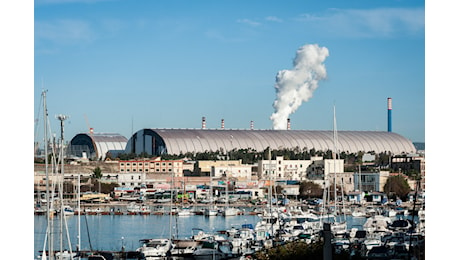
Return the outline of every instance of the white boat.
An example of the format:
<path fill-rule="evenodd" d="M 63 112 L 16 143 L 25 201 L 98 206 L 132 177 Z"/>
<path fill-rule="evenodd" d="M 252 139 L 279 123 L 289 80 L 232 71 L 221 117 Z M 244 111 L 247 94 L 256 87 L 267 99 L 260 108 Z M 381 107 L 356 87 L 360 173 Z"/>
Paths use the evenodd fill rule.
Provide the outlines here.
<path fill-rule="evenodd" d="M 193 214 L 192 210 L 188 207 L 182 207 L 181 209 L 177 211 L 177 215 L 180 216 L 189 216 L 193 215 Z"/>
<path fill-rule="evenodd" d="M 362 210 L 355 209 L 351 214 L 353 217 L 357 218 L 366 217 L 366 212 L 365 212 Z"/>
<path fill-rule="evenodd" d="M 224 209 L 223 214 L 225 216 L 235 216 L 239 214 L 240 214 L 240 210 L 238 208 L 232 207 L 228 207 Z"/>
<path fill-rule="evenodd" d="M 218 209 L 214 207 L 211 208 L 210 206 L 208 209 L 207 207 L 204 211 L 204 215 L 207 216 L 217 216 L 218 214 Z"/>
<path fill-rule="evenodd" d="M 132 202 L 127 205 L 127 210 L 128 214 L 139 214 L 143 215 L 145 214 L 149 214 L 151 213 L 150 206 L 146 205 L 139 205 L 133 202 Z"/>
<path fill-rule="evenodd" d="M 367 231 L 368 233 L 379 232 L 385 232 L 389 231 L 387 227 L 391 222 L 391 218 L 380 215 L 376 215 L 367 219 L 365 223 L 363 225 L 363 230 Z"/>
<path fill-rule="evenodd" d="M 143 244 L 135 251 L 139 252 L 141 257 L 146 259 L 152 257 L 163 257 L 168 255 L 173 246 L 173 245 L 170 239 L 163 239 L 159 238 L 161 239 L 144 239 L 139 241 Z"/>
<path fill-rule="evenodd" d="M 75 212 L 73 208 L 67 205 L 65 205 L 63 206 L 64 216 L 68 216 L 76 214 L 75 213 Z"/>
<path fill-rule="evenodd" d="M 55 255 L 56 259 L 61 260 L 67 260 L 74 259 L 77 255 L 77 253 L 73 252 L 69 252 L 68 250 L 64 250 L 61 254 L 61 252 L 56 252 Z"/>
<path fill-rule="evenodd" d="M 218 242 L 214 241 L 206 241 L 202 243 L 200 247 L 196 249 L 193 253 L 193 258 L 196 260 L 216 260 L 225 259 L 228 257 L 227 256 L 221 249 Z"/>
<path fill-rule="evenodd" d="M 171 255 L 174 256 L 178 256 L 183 257 L 192 256 L 193 254 L 199 246 L 200 242 L 193 239 L 174 239 L 173 242 L 173 247 L 171 250 Z"/>

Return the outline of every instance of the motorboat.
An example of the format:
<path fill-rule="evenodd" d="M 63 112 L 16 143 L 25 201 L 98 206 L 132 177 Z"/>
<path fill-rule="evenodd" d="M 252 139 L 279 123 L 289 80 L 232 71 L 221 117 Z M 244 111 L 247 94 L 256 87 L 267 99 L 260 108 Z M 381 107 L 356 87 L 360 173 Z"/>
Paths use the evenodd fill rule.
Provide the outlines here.
<path fill-rule="evenodd" d="M 142 258 L 155 257 L 163 257 L 168 255 L 173 246 L 173 245 L 170 239 L 158 238 L 160 239 L 143 239 L 139 241 L 143 244 L 135 251 L 139 252 L 139 253 Z"/>

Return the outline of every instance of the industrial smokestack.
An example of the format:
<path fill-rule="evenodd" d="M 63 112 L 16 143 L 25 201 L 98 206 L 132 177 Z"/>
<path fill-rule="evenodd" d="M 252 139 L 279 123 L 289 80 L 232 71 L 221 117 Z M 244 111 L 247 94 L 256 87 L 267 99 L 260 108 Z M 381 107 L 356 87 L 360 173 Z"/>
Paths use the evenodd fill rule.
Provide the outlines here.
<path fill-rule="evenodd" d="M 287 130 L 290 130 L 291 128 L 290 118 L 288 118 L 287 121 Z"/>
<path fill-rule="evenodd" d="M 254 130 L 254 121 L 251 120 L 250 123 L 250 130 Z"/>
<path fill-rule="evenodd" d="M 202 129 L 206 129 L 206 118 L 204 117 L 202 117 Z"/>
<path fill-rule="evenodd" d="M 224 119 L 221 119 L 221 129 L 224 129 Z"/>
<path fill-rule="evenodd" d="M 387 105 L 388 113 L 387 117 L 388 123 L 387 122 L 388 126 L 388 130 L 386 131 L 391 132 L 392 132 L 392 98 L 388 98 L 387 101 Z"/>

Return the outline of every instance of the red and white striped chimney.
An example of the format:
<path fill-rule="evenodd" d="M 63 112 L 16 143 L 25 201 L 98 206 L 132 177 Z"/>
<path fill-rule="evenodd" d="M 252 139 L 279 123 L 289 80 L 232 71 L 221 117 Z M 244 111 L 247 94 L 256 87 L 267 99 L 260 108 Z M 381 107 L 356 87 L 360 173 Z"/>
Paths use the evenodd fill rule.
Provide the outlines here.
<path fill-rule="evenodd" d="M 206 129 L 206 118 L 204 117 L 202 117 L 202 129 Z"/>
<path fill-rule="evenodd" d="M 290 118 L 288 118 L 287 121 L 287 130 L 290 130 L 291 128 Z"/>
<path fill-rule="evenodd" d="M 251 120 L 250 123 L 250 130 L 253 130 L 254 128 L 254 121 Z"/>
<path fill-rule="evenodd" d="M 224 123 L 224 119 L 221 119 L 221 129 L 224 129 L 225 127 Z"/>

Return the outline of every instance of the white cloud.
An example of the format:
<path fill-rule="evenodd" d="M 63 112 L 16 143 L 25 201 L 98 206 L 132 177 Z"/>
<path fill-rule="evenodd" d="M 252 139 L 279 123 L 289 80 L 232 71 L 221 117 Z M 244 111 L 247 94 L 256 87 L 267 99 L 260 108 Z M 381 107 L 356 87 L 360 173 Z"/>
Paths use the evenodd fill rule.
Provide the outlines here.
<path fill-rule="evenodd" d="M 330 33 L 341 34 L 345 34 L 349 36 L 374 37 L 379 36 L 392 36 L 399 33 L 411 34 L 415 34 L 423 32 L 425 27 L 425 21 L 424 8 L 379 8 L 370 10 L 350 9 L 329 9 L 327 13 L 322 15 L 314 14 L 301 14 L 296 20 L 308 23 Z"/>
<path fill-rule="evenodd" d="M 73 43 L 90 42 L 94 38 L 94 34 L 90 27 L 89 23 L 85 21 L 65 19 L 66 20 L 46 21 L 35 21 L 35 36 L 37 40 L 48 40 L 57 43 Z"/>
<path fill-rule="evenodd" d="M 283 22 L 283 20 L 275 16 L 269 16 L 265 18 L 265 20 L 275 22 L 279 22 L 279 23 Z"/>
<path fill-rule="evenodd" d="M 237 22 L 239 23 L 248 24 L 248 25 L 256 27 L 257 26 L 261 25 L 261 23 L 248 19 L 238 19 Z"/>

